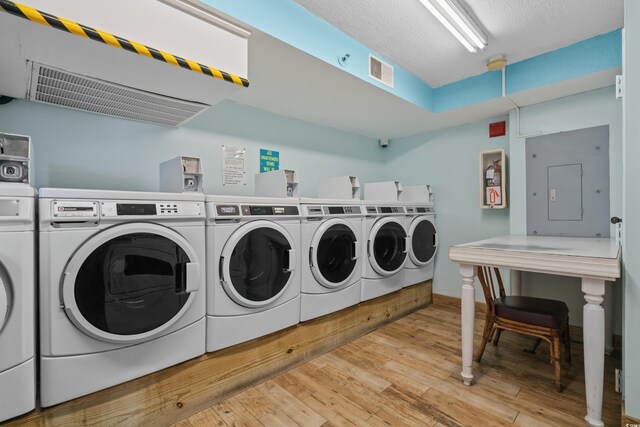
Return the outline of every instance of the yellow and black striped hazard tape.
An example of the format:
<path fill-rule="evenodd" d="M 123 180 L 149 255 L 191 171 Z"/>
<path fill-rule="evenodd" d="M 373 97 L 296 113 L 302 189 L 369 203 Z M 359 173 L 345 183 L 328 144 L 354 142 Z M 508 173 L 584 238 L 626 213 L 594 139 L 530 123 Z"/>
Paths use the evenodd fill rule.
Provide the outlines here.
<path fill-rule="evenodd" d="M 248 79 L 171 54 L 133 41 L 56 16 L 35 9 L 9 0 L 0 0 L 0 10 L 19 17 L 66 32 L 119 48 L 160 61 L 229 82 L 244 87 L 248 87 L 250 83 Z"/>

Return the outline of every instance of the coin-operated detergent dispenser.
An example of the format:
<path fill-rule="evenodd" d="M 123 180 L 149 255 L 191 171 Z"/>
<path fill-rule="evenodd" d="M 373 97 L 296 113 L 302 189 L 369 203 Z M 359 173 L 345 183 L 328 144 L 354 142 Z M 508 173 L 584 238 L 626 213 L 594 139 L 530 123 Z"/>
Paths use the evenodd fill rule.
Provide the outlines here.
<path fill-rule="evenodd" d="M 336 177 L 329 177 L 321 179 L 318 186 L 318 197 L 325 199 L 335 199 L 356 200 L 360 200 L 360 184 L 358 178 L 355 176 L 340 176 Z"/>
<path fill-rule="evenodd" d="M 203 193 L 203 178 L 202 167 L 200 159 L 195 157 L 180 156 L 164 162 L 160 164 L 160 192 L 187 193 Z"/>
<path fill-rule="evenodd" d="M 431 186 L 426 184 L 417 185 L 405 186 L 401 195 L 401 200 L 405 202 L 415 202 L 431 204 L 435 204 L 435 196 Z"/>
<path fill-rule="evenodd" d="M 0 133 L 0 182 L 4 182 L 28 184 L 32 181 L 30 172 L 31 166 L 30 156 L 31 148 L 31 138 L 27 136 L 4 133 Z"/>
<path fill-rule="evenodd" d="M 292 170 L 283 169 L 261 173 L 255 175 L 255 195 L 260 197 L 293 198 L 299 198 L 299 184 L 296 172 Z"/>
<path fill-rule="evenodd" d="M 398 202 L 402 200 L 403 187 L 399 181 L 386 181 L 386 182 L 364 183 L 364 200 L 390 201 Z"/>

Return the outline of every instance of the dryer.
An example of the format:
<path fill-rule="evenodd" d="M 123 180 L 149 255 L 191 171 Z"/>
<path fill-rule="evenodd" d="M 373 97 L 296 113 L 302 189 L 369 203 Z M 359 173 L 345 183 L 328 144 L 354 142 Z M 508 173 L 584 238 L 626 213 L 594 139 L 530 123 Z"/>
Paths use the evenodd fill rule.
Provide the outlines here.
<path fill-rule="evenodd" d="M 205 349 L 205 221 L 204 196 L 199 194 L 151 193 L 57 189 L 41 189 L 39 198 L 40 286 L 41 405 L 47 407 L 142 376 L 203 354 Z"/>
<path fill-rule="evenodd" d="M 406 231 L 405 206 L 400 202 L 374 202 L 365 200 L 363 203 L 366 215 L 363 224 L 363 235 L 366 239 L 366 260 L 363 264 L 361 301 L 375 298 L 401 289 L 404 284 L 404 266 L 407 258 L 408 246 L 408 235 Z"/>
<path fill-rule="evenodd" d="M 361 202 L 356 200 L 301 199 L 302 223 L 302 244 L 301 271 L 302 275 L 300 320 L 305 321 L 337 311 L 359 303 L 361 298 L 361 279 L 362 273 L 361 258 L 362 238 L 362 223 L 363 215 Z"/>
<path fill-rule="evenodd" d="M 226 196 L 206 196 L 207 224 L 206 230 L 207 260 L 207 351 L 211 352 L 260 337 L 297 324 L 300 317 L 300 211 L 298 199 Z"/>
<path fill-rule="evenodd" d="M 0 412 L 0 422 L 23 414 L 35 408 L 35 323 L 34 307 L 35 303 L 35 237 L 34 232 L 35 190 L 26 184 L 0 183 Z"/>
<path fill-rule="evenodd" d="M 408 248 L 408 259 L 405 266 L 404 277 L 404 287 L 410 286 L 428 280 L 433 279 L 434 269 L 434 262 L 438 245 L 438 237 L 435 225 L 435 209 L 432 204 L 413 202 L 405 202 L 405 208 L 407 213 L 406 222 L 406 226 L 409 239 Z"/>

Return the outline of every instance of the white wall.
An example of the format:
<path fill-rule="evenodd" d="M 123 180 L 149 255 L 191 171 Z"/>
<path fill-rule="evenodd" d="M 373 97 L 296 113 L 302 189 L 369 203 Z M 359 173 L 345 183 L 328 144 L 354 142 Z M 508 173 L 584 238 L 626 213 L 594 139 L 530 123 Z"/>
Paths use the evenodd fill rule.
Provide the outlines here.
<path fill-rule="evenodd" d="M 457 265 L 448 259 L 448 250 L 451 245 L 502 235 L 509 233 L 509 209 L 491 211 L 480 209 L 479 181 L 479 152 L 503 148 L 509 152 L 508 137 L 488 138 L 488 126 L 490 122 L 506 120 L 506 116 L 495 119 L 461 126 L 445 130 L 392 141 L 386 152 L 385 180 L 399 179 L 403 185 L 422 184 L 432 184 L 436 197 L 436 225 L 439 237 L 439 246 L 436 258 L 434 281 L 434 292 L 459 298 L 462 282 Z M 476 285 L 476 300 L 483 301 L 481 287 Z"/>
<path fill-rule="evenodd" d="M 25 101 L 14 101 L 0 108 L 0 131 L 30 135 L 33 141 L 35 168 L 35 186 L 40 187 L 55 186 L 72 188 L 115 189 L 142 191 L 157 191 L 159 183 L 158 164 L 179 155 L 196 156 L 202 158 L 204 173 L 204 188 L 206 193 L 253 195 L 254 176 L 259 170 L 259 148 L 280 151 L 280 167 L 297 170 L 300 182 L 300 194 L 309 197 L 316 196 L 317 181 L 322 177 L 347 174 L 359 176 L 363 181 L 376 179 L 383 159 L 376 140 L 279 116 L 257 109 L 229 102 L 224 102 L 208 110 L 180 128 L 174 128 L 128 121 Z M 221 181 L 221 146 L 226 145 L 247 148 L 246 161 L 247 183 L 245 187 L 223 187 Z"/>
<path fill-rule="evenodd" d="M 574 130 L 602 125 L 609 125 L 610 139 L 610 215 L 622 217 L 622 105 L 620 100 L 615 98 L 614 87 L 610 87 L 526 107 L 521 109 L 521 134 L 527 134 L 536 132 L 551 133 Z M 582 308 L 584 304 L 579 279 L 528 273 L 523 276 L 523 293 L 527 295 L 560 299 L 567 302 L 570 310 L 570 324 L 582 325 Z M 511 199 L 510 232 L 516 234 L 526 234 L 526 201 L 525 138 L 518 137 L 518 131 L 513 124 L 510 129 L 510 189 Z M 618 281 L 613 288 L 613 328 L 615 334 L 621 334 L 622 287 Z M 511 113 L 511 123 L 515 124 L 515 113 Z M 610 236 L 615 236 L 613 225 Z"/>
<path fill-rule="evenodd" d="M 640 169 L 639 161 L 640 157 L 640 3 L 636 0 L 625 0 L 625 24 L 623 49 L 624 97 L 624 184 L 623 237 L 623 262 L 625 270 L 624 283 L 624 319 L 623 378 L 625 409 L 627 415 L 640 419 L 640 364 L 638 358 L 640 351 L 640 335 L 636 329 L 640 323 Z"/>

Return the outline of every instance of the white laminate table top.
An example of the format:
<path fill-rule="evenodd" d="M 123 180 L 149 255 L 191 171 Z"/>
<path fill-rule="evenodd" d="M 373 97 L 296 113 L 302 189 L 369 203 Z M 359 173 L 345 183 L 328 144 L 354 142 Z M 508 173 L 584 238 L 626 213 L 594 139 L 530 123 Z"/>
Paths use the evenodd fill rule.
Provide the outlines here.
<path fill-rule="evenodd" d="M 538 254 L 581 257 L 614 259 L 618 258 L 620 249 L 615 239 L 607 238 L 556 237 L 548 236 L 507 235 L 458 245 L 453 245 L 452 248 L 461 249 L 485 249 L 502 251 L 519 252 L 534 254 Z"/>

